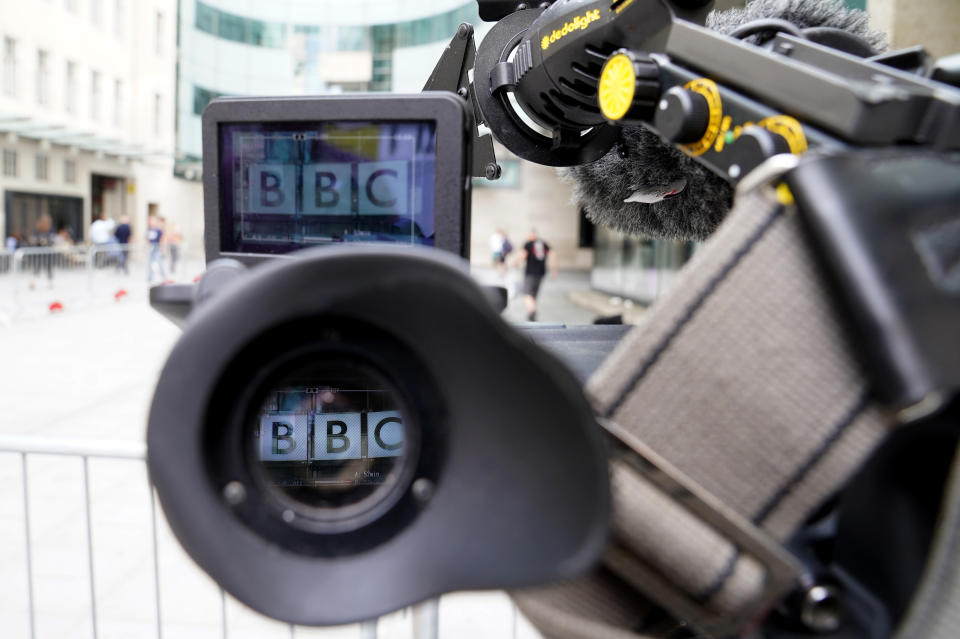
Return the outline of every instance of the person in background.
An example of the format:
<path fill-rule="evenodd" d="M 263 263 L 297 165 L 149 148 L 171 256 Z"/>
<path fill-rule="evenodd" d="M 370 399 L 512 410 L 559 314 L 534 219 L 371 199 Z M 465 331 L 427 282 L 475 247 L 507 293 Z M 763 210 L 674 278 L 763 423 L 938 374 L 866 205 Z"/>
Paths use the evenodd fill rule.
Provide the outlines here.
<path fill-rule="evenodd" d="M 148 228 L 146 236 L 149 250 L 147 265 L 148 269 L 147 278 L 148 283 L 153 282 L 154 266 L 158 267 L 161 280 L 166 280 L 166 275 L 163 263 L 163 242 L 164 234 L 162 217 L 161 219 L 151 215 L 148 219 Z"/>
<path fill-rule="evenodd" d="M 183 234 L 175 222 L 171 222 L 170 226 L 166 234 L 166 244 L 168 249 L 170 260 L 170 271 L 171 275 L 175 274 L 177 263 L 180 257 L 180 251 L 183 238 Z"/>
<path fill-rule="evenodd" d="M 96 266 L 103 266 L 109 259 L 108 248 L 113 239 L 113 232 L 115 223 L 112 219 L 107 220 L 101 211 L 92 223 L 89 230 L 90 240 L 93 244 L 96 252 L 94 262 Z"/>
<path fill-rule="evenodd" d="M 549 245 L 538 236 L 536 229 L 531 229 L 526 242 L 519 254 L 517 261 L 525 261 L 523 291 L 528 321 L 536 321 L 537 313 L 537 298 L 542 280 L 549 264 L 551 276 L 557 277 L 556 257 Z"/>
<path fill-rule="evenodd" d="M 13 253 L 20 247 L 21 239 L 18 233 L 10 233 L 8 237 L 5 240 L 5 244 L 4 246 L 9 255 L 0 256 L 0 271 L 5 272 L 11 269 L 13 265 Z"/>
<path fill-rule="evenodd" d="M 30 247 L 52 249 L 57 243 L 57 236 L 52 227 L 52 220 L 49 214 L 43 214 L 37 221 L 33 232 L 30 237 Z M 53 283 L 53 261 L 55 256 L 51 253 L 42 252 L 32 255 L 34 279 L 42 268 L 46 269 L 49 285 L 52 289 Z M 30 283 L 30 289 L 35 288 L 36 282 L 33 278 Z"/>
<path fill-rule="evenodd" d="M 501 229 L 497 228 L 490 237 L 489 242 L 491 253 L 492 266 L 501 274 L 504 267 L 504 261 L 505 257 L 503 253 L 503 245 L 505 237 Z"/>
<path fill-rule="evenodd" d="M 119 251 L 117 263 L 117 270 L 121 270 L 124 274 L 128 274 L 128 270 L 127 263 L 129 255 L 129 244 L 132 233 L 129 216 L 123 214 L 119 219 L 119 223 L 114 231 L 114 237 L 119 245 Z"/>
<path fill-rule="evenodd" d="M 69 232 L 66 228 L 62 227 L 57 230 L 54 245 L 63 250 L 68 249 L 74 245 L 73 239 Z"/>

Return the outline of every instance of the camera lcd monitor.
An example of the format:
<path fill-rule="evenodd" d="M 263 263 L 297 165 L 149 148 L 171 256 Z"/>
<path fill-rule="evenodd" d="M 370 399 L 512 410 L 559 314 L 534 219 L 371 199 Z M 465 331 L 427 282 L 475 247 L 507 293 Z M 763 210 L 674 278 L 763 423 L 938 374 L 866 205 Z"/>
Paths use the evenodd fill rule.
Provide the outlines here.
<path fill-rule="evenodd" d="M 469 225 L 471 137 L 475 129 L 465 99 L 446 91 L 412 94 L 378 94 L 266 97 L 221 97 L 210 102 L 202 116 L 205 249 L 207 262 L 230 257 L 250 266 L 306 248 L 329 245 L 372 243 L 431 247 L 469 258 L 467 236 Z"/>
<path fill-rule="evenodd" d="M 332 121 L 265 123 L 224 123 L 220 125 L 221 250 L 231 253 L 279 254 L 317 245 L 354 242 L 383 242 L 434 246 L 436 226 L 434 199 L 436 172 L 436 124 L 432 121 L 385 121 Z"/>

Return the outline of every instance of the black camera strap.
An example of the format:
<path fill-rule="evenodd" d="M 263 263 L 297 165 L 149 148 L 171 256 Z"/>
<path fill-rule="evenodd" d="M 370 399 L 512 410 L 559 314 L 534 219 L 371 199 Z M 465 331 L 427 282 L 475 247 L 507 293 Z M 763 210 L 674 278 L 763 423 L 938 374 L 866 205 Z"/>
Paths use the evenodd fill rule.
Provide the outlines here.
<path fill-rule="evenodd" d="M 870 371 L 863 370 L 807 238 L 788 189 L 765 184 L 740 193 L 729 217 L 686 267 L 677 285 L 651 309 L 644 323 L 626 336 L 589 382 L 587 391 L 615 439 L 611 468 L 614 509 L 614 539 L 603 570 L 586 581 L 516 594 L 519 606 L 549 635 L 572 637 L 637 637 L 636 630 L 653 631 L 647 610 L 660 607 L 709 636 L 723 637 L 742 633 L 791 592 L 811 592 L 818 579 L 786 547 L 812 514 L 844 486 L 886 438 L 917 415 L 887 408 L 874 399 Z M 957 541 L 956 527 L 941 531 L 938 552 Z M 941 578 L 956 579 L 955 571 Z"/>

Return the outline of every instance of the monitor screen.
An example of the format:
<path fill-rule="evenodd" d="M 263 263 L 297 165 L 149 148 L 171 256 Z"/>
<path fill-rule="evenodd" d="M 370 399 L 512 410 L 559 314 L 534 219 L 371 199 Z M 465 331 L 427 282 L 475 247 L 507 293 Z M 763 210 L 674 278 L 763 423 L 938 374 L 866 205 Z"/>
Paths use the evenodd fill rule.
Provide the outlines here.
<path fill-rule="evenodd" d="M 251 123 L 224 123 L 220 125 L 220 156 L 221 250 L 225 252 L 272 254 L 285 253 L 309 246 L 349 242 L 383 242 L 435 246 L 434 190 L 435 186 L 436 126 L 433 121 L 325 121 L 319 122 Z"/>

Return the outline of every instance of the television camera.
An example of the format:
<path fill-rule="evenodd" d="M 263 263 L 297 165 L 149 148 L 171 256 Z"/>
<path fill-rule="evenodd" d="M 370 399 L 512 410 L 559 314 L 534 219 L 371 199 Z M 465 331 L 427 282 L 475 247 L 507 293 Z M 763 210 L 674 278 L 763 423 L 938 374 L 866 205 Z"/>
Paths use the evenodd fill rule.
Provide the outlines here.
<path fill-rule="evenodd" d="M 562 0 L 534 5 L 481 0 L 480 17 L 495 23 L 477 50 L 470 25 L 460 26 L 421 94 L 217 99 L 203 114 L 207 272 L 197 285 L 154 287 L 150 303 L 185 328 L 159 380 L 147 434 L 151 477 L 172 528 L 191 556 L 229 592 L 258 611 L 287 622 L 323 625 L 364 620 L 450 590 L 524 587 L 566 579 L 564 586 L 516 593 L 522 608 L 549 636 L 597 636 L 606 632 L 698 632 L 708 636 L 855 637 L 919 636 L 950 609 L 931 586 L 960 573 L 949 550 L 960 536 L 953 474 L 960 362 L 957 248 L 960 244 L 960 61 L 933 61 L 920 48 L 879 54 L 866 41 L 834 27 L 804 28 L 776 19 L 753 22 L 726 36 L 704 27 L 710 0 Z M 470 177 L 499 177 L 491 136 L 523 160 L 573 168 L 626 152 L 626 131 L 643 126 L 736 190 L 736 206 L 677 287 L 643 327 L 511 328 L 498 316 L 504 297 L 473 282 L 467 273 Z M 901 506 L 897 521 L 883 519 L 892 500 Z M 362 593 L 343 588 L 364 575 Z M 578 582 L 603 557 L 603 568 Z"/>

